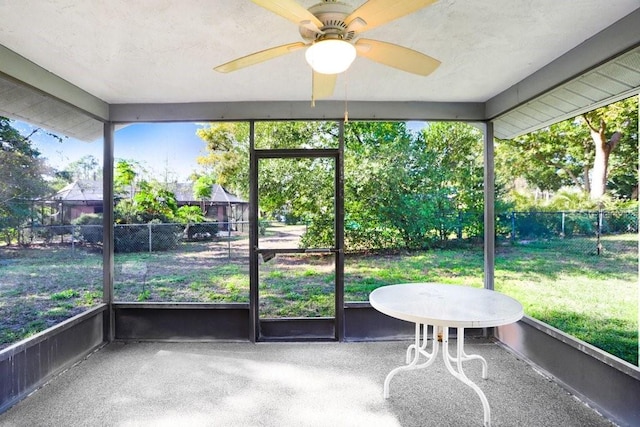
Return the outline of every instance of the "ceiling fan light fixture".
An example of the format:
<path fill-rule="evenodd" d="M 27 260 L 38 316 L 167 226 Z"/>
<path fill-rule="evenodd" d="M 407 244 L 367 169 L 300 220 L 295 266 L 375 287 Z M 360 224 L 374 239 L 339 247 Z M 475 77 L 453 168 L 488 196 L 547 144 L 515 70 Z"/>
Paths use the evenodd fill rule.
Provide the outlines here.
<path fill-rule="evenodd" d="M 338 74 L 347 70 L 356 58 L 356 49 L 353 44 L 343 40 L 337 39 L 328 39 L 315 42 L 307 49 L 305 54 L 306 60 L 313 70 L 322 74 Z"/>

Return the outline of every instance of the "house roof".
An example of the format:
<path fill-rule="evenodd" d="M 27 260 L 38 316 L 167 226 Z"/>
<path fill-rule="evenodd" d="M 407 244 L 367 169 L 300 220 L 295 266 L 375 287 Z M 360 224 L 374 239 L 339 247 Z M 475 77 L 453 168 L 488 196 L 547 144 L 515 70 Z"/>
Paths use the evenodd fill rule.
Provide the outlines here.
<path fill-rule="evenodd" d="M 86 140 L 102 137 L 103 122 L 124 123 L 147 121 L 198 121 L 259 119 L 341 119 L 348 108 L 350 119 L 494 120 L 496 136 L 512 136 L 640 91 L 640 0 L 539 0 L 532 2 L 505 0 L 439 0 L 430 6 L 364 33 L 363 36 L 409 47 L 439 59 L 443 64 L 428 77 L 412 75 L 359 57 L 349 71 L 339 76 L 333 96 L 310 107 L 311 75 L 302 50 L 228 74 L 215 72 L 212 67 L 259 50 L 301 40 L 295 24 L 247 0 L 162 0 L 157 3 L 89 0 L 80 2 L 25 0 L 18 2 L 0 2 L 0 113 Z M 298 0 L 306 8 L 319 0 Z M 364 0 L 344 0 L 355 8 Z"/>
<path fill-rule="evenodd" d="M 103 198 L 103 185 L 102 181 L 86 180 L 78 180 L 69 184 L 53 195 L 50 199 L 68 202 L 78 202 L 101 201 Z M 212 186 L 212 197 L 206 200 L 210 204 L 245 204 L 249 203 L 229 192 L 217 183 Z M 168 183 L 167 188 L 174 193 L 178 202 L 199 202 L 193 195 L 193 183 Z"/>
<path fill-rule="evenodd" d="M 249 203 L 241 199 L 235 195 L 229 192 L 221 186 L 217 184 L 213 185 L 211 201 L 219 203 Z"/>
<path fill-rule="evenodd" d="M 101 201 L 103 198 L 103 185 L 102 181 L 86 180 L 78 180 L 67 185 L 52 196 L 50 200 L 57 200 L 69 202 L 72 201 L 80 201 L 84 202 L 95 201 Z"/>
<path fill-rule="evenodd" d="M 206 202 L 212 204 L 226 204 L 230 203 L 235 204 L 247 204 L 248 202 L 227 191 L 225 188 L 218 184 L 212 184 L 211 197 L 206 199 Z M 168 183 L 168 189 L 174 193 L 178 202 L 200 202 L 194 197 L 193 184 L 191 183 Z"/>

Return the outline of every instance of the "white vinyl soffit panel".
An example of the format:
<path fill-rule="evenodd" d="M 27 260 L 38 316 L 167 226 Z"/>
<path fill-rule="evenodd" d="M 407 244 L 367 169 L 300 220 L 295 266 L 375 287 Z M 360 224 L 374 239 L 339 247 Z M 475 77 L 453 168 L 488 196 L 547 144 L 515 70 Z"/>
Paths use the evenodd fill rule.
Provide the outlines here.
<path fill-rule="evenodd" d="M 26 122 L 44 129 L 83 141 L 90 142 L 103 137 L 103 124 L 99 121 L 87 116 L 76 109 L 57 100 L 5 79 L 0 78 L 0 115 L 17 120 Z"/>
<path fill-rule="evenodd" d="M 625 98 L 638 94 L 640 90 L 640 47 L 638 47 L 534 99 L 520 106 L 497 118 L 494 122 L 496 138 L 509 139 L 525 134 Z"/>

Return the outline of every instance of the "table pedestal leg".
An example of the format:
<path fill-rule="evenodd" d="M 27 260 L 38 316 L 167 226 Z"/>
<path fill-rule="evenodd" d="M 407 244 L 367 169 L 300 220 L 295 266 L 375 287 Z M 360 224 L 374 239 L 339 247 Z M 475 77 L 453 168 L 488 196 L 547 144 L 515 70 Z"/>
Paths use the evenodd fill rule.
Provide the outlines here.
<path fill-rule="evenodd" d="M 479 397 L 482 403 L 484 412 L 484 427 L 490 427 L 490 409 L 488 401 L 482 390 L 473 382 L 467 377 L 463 370 L 462 362 L 468 360 L 477 359 L 482 362 L 482 378 L 487 379 L 487 363 L 485 359 L 478 355 L 467 355 L 464 351 L 464 328 L 457 328 L 457 356 L 453 357 L 449 354 L 448 343 L 449 327 L 443 327 L 443 358 L 447 369 L 453 376 L 473 389 Z M 450 362 L 456 362 L 457 370 L 454 369 Z"/>
<path fill-rule="evenodd" d="M 485 395 L 479 387 L 467 377 L 463 370 L 462 362 L 472 360 L 480 360 L 482 364 L 482 378 L 487 379 L 487 363 L 485 359 L 479 355 L 469 355 L 464 352 L 464 328 L 457 328 L 457 354 L 455 357 L 450 354 L 448 349 L 449 327 L 433 327 L 433 344 L 431 353 L 427 352 L 426 349 L 428 342 L 427 337 L 428 325 L 416 324 L 415 335 L 415 343 L 408 346 L 406 354 L 406 365 L 395 368 L 386 377 L 384 383 L 384 398 L 389 398 L 389 385 L 392 378 L 399 372 L 405 370 L 412 370 L 425 368 L 431 365 L 436 359 L 440 345 L 439 341 L 442 340 L 443 353 L 443 357 L 446 368 L 453 376 L 473 389 L 479 397 L 482 403 L 484 412 L 484 427 L 490 427 L 490 409 L 488 401 Z M 419 364 L 420 355 L 424 355 L 427 360 Z M 452 362 L 456 363 L 457 370 L 452 366 Z"/>
<path fill-rule="evenodd" d="M 385 399 L 389 397 L 389 385 L 391 380 L 396 373 L 405 370 L 422 369 L 431 365 L 434 361 L 438 353 L 439 347 L 438 341 L 434 339 L 431 353 L 427 352 L 426 349 L 428 342 L 427 334 L 428 330 L 428 325 L 422 325 L 417 323 L 415 329 L 415 343 L 408 346 L 406 354 L 406 365 L 395 368 L 388 374 L 384 382 L 384 397 Z M 421 355 L 424 355 L 427 359 L 424 363 L 418 364 Z"/>

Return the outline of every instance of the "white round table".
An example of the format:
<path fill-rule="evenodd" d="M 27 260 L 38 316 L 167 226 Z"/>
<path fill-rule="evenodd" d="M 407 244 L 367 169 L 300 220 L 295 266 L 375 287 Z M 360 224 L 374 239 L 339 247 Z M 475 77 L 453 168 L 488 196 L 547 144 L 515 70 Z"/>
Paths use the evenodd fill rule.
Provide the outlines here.
<path fill-rule="evenodd" d="M 369 298 L 372 307 L 385 314 L 395 318 L 415 323 L 415 343 L 408 346 L 406 354 L 406 364 L 394 369 L 387 375 L 384 385 L 384 397 L 389 398 L 389 384 L 394 375 L 403 370 L 419 369 L 429 367 L 436 358 L 442 342 L 443 357 L 446 368 L 452 375 L 472 388 L 481 399 L 484 411 L 484 426 L 490 426 L 490 409 L 487 398 L 479 387 L 467 377 L 462 368 L 462 362 L 470 360 L 480 360 L 482 364 L 482 378 L 487 379 L 487 364 L 485 359 L 478 355 L 469 355 L 464 352 L 464 328 L 472 328 L 493 327 L 516 322 L 523 316 L 523 309 L 521 304 L 513 298 L 495 291 L 460 286 L 431 283 L 406 284 L 385 286 L 372 291 Z M 457 352 L 455 357 L 450 354 L 448 346 L 449 328 L 457 328 Z M 427 352 L 427 336 L 428 326 L 432 326 L 433 343 L 431 352 Z M 426 356 L 426 361 L 419 364 L 420 355 Z M 452 366 L 452 362 L 456 363 L 456 369 Z"/>

